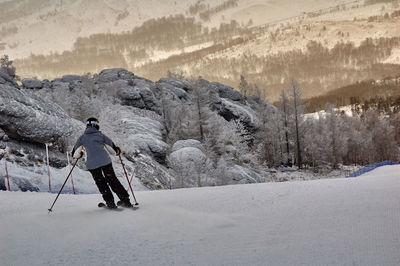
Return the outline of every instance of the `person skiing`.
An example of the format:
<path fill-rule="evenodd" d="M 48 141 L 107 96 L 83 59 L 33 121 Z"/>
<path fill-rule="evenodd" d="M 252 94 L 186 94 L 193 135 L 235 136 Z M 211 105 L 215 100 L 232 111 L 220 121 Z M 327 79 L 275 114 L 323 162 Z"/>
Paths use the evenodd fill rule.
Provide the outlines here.
<path fill-rule="evenodd" d="M 117 204 L 124 207 L 133 207 L 129 199 L 129 195 L 116 176 L 109 156 L 105 148 L 105 145 L 111 146 L 118 156 L 122 150 L 114 144 L 111 139 L 110 139 L 99 131 L 99 123 L 98 119 L 92 117 L 86 120 L 86 129 L 83 135 L 79 137 L 72 151 L 72 156 L 82 145 L 85 149 L 87 154 L 87 160 L 86 164 L 108 208 L 113 209 L 117 208 L 112 191 L 117 194 L 120 200 Z M 83 153 L 81 150 L 77 157 L 82 157 Z"/>

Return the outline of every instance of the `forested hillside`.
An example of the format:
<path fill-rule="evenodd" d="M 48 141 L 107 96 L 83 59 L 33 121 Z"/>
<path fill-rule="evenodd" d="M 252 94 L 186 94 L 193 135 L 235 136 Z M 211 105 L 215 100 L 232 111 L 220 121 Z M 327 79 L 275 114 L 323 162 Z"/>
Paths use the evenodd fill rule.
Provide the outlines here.
<path fill-rule="evenodd" d="M 252 23 L 240 23 L 235 20 L 222 22 L 216 26 L 210 26 L 198 18 L 199 14 L 204 18 L 203 10 L 225 10 L 223 5 L 212 8 L 201 2 L 191 6 L 185 14 L 171 16 L 148 20 L 131 30 L 121 33 L 103 33 L 77 38 L 71 50 L 60 53 L 56 52 L 46 56 L 32 54 L 29 58 L 14 60 L 22 76 L 34 76 L 42 78 L 50 78 L 68 73 L 81 74 L 90 72 L 95 73 L 110 67 L 124 67 L 152 80 L 157 80 L 165 75 L 169 71 L 181 74 L 187 78 L 200 76 L 210 80 L 219 81 L 234 87 L 238 87 L 241 75 L 273 102 L 278 98 L 281 90 L 290 87 L 290 80 L 295 77 L 304 87 L 304 98 L 324 94 L 332 90 L 369 79 L 377 80 L 386 77 L 399 75 L 400 71 L 400 36 L 398 30 L 400 9 L 397 0 L 379 3 L 350 3 L 303 14 L 279 23 L 271 23 L 260 26 L 252 26 Z M 237 1 L 224 2 L 227 9 L 236 7 Z"/>

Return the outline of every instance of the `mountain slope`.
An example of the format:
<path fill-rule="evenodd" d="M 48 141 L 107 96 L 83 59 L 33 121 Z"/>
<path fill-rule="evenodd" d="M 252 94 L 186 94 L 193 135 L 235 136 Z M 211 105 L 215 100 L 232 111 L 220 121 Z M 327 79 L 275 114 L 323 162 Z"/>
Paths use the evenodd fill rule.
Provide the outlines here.
<path fill-rule="evenodd" d="M 357 178 L 230 186 L 209 188 L 138 192 L 136 196 L 141 205 L 138 211 L 125 210 L 117 212 L 96 208 L 97 202 L 101 200 L 99 195 L 61 195 L 52 213 L 47 215 L 47 210 L 54 198 L 54 194 L 38 193 L 0 192 L 1 221 L 0 234 L 0 258 L 2 265 L 133 265 L 325 265 L 399 265 L 400 232 L 398 226 L 399 214 L 398 203 L 400 199 L 398 176 L 400 166 L 385 166 Z"/>
<path fill-rule="evenodd" d="M 228 0 L 224 1 L 208 1 L 186 2 L 169 13 L 176 16 L 164 17 L 158 12 L 151 13 L 144 4 L 140 7 L 152 14 L 139 22 L 129 21 L 138 18 L 137 12 L 141 11 L 130 6 L 122 13 L 120 6 L 104 0 L 96 6 L 86 7 L 84 12 L 93 9 L 92 13 L 82 14 L 83 20 L 75 17 L 80 1 L 67 1 L 62 11 L 37 23 L 23 27 L 26 33 L 10 22 L 5 39 L 0 46 L 14 58 L 22 57 L 13 53 L 33 54 L 27 58 L 14 60 L 20 76 L 27 77 L 32 76 L 51 79 L 65 73 L 83 74 L 89 72 L 93 73 L 109 67 L 123 67 L 149 79 L 156 80 L 164 76 L 169 71 L 195 77 L 199 76 L 237 87 L 241 75 L 264 91 L 273 102 L 278 98 L 282 89 L 289 87 L 291 78 L 295 78 L 304 89 L 304 97 L 310 97 L 369 78 L 378 79 L 399 74 L 400 42 L 399 22 L 400 14 L 398 1 L 380 1 L 376 4 L 366 4 L 362 1 L 319 1 L 303 0 L 293 5 L 290 1 Z M 12 40 L 19 36 L 25 38 L 22 42 Z M 100 16 L 107 17 L 98 22 Z M 59 36 L 60 30 L 66 33 Z M 71 12 L 63 17 L 64 12 Z M 52 25 L 58 25 L 54 30 Z"/>
<path fill-rule="evenodd" d="M 169 0 L 139 0 L 135 1 L 119 0 L 15 0 L 0 3 L 0 52 L 3 45 L 5 54 L 9 54 L 13 59 L 17 59 L 29 56 L 31 53 L 45 55 L 72 49 L 74 43 L 78 37 L 86 37 L 92 34 L 105 33 L 120 33 L 131 30 L 135 27 L 140 25 L 147 20 L 179 14 L 195 16 L 210 28 L 219 26 L 221 22 L 229 23 L 233 18 L 240 23 L 247 23 L 252 20 L 253 25 L 263 24 L 271 21 L 330 6 L 333 4 L 323 0 L 307 0 L 297 1 L 295 5 L 289 0 L 282 1 L 258 0 L 187 0 L 183 1 Z M 335 5 L 344 1 L 333 1 Z M 207 19 L 200 19 L 202 13 Z"/>

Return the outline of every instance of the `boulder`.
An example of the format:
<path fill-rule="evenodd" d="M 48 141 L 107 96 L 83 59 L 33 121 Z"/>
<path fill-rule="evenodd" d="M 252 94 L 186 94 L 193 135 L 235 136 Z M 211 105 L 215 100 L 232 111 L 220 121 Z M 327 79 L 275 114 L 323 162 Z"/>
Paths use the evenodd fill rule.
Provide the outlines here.
<path fill-rule="evenodd" d="M 204 164 L 207 158 L 205 154 L 199 149 L 194 147 L 184 147 L 182 148 L 177 150 L 171 153 L 169 157 L 169 163 L 172 167 L 173 168 L 177 165 L 181 165 L 186 167 L 190 167 L 190 164 L 195 164 L 193 165 L 199 166 Z"/>
<path fill-rule="evenodd" d="M 174 178 L 169 172 L 169 170 L 164 166 L 160 164 L 151 157 L 145 154 L 139 154 L 130 152 L 124 153 L 124 154 L 129 161 L 132 162 L 133 166 L 135 169 L 135 177 L 139 179 L 142 184 L 148 188 L 153 189 L 164 189 L 171 188 Z"/>
<path fill-rule="evenodd" d="M 248 169 L 238 165 L 234 165 L 234 166 L 227 169 L 227 176 L 230 178 L 227 181 L 228 184 L 245 184 L 256 183 L 262 178 L 256 173 Z"/>
<path fill-rule="evenodd" d="M 222 116 L 224 119 L 228 121 L 235 120 L 242 122 L 249 131 L 254 131 L 257 127 L 258 122 L 257 121 L 257 117 L 254 111 L 250 108 L 244 105 L 242 105 L 238 103 L 233 103 L 225 99 L 221 99 L 221 103 L 218 105 L 213 105 L 214 109 L 217 109 L 218 114 Z"/>
<path fill-rule="evenodd" d="M 42 81 L 43 88 L 48 88 L 46 89 L 51 88 L 51 82 L 48 80 L 46 79 Z"/>
<path fill-rule="evenodd" d="M 236 101 L 244 104 L 246 102 L 246 98 L 241 93 L 237 91 L 233 88 L 229 86 L 216 82 L 210 82 L 208 86 L 209 86 L 210 89 L 215 91 L 218 93 L 219 97 L 228 99 L 232 101 Z"/>
<path fill-rule="evenodd" d="M 203 173 L 207 163 L 207 157 L 200 149 L 192 147 L 184 147 L 170 154 L 168 158 L 168 163 L 170 167 L 176 172 L 176 180 L 175 187 L 192 187 L 198 185 L 198 179 Z"/>
<path fill-rule="evenodd" d="M 67 83 L 75 81 L 82 81 L 82 77 L 78 75 L 64 75 L 61 79 L 62 82 L 67 82 Z"/>
<path fill-rule="evenodd" d="M 164 142 L 160 140 L 153 138 L 151 135 L 147 134 L 137 134 L 129 136 L 129 140 L 132 144 L 137 149 L 142 153 L 144 153 L 151 156 L 158 162 L 162 164 L 165 164 L 166 157 L 169 146 Z"/>
<path fill-rule="evenodd" d="M 178 101 L 176 102 L 184 101 L 188 100 L 190 97 L 190 93 L 193 89 L 191 83 L 187 81 L 183 80 L 168 78 L 163 78 L 156 82 L 157 88 L 157 97 L 161 99 L 161 92 L 163 93 L 163 97 L 166 97 L 173 101 Z"/>
<path fill-rule="evenodd" d="M 192 91 L 192 86 L 189 81 L 184 80 L 169 78 L 161 78 L 157 83 L 158 85 L 172 87 L 181 89 L 186 92 L 188 92 Z"/>
<path fill-rule="evenodd" d="M 66 82 L 64 82 L 60 79 L 56 79 L 51 82 L 51 88 L 55 90 L 60 90 L 67 91 L 71 90 L 70 84 Z"/>
<path fill-rule="evenodd" d="M 133 73 L 126 70 L 127 69 L 119 68 L 114 68 L 110 69 L 107 69 L 103 70 L 99 73 L 97 81 L 100 83 L 104 83 L 111 82 L 119 80 L 130 80 L 134 79 L 134 75 Z"/>
<path fill-rule="evenodd" d="M 80 127 L 81 123 L 69 117 L 58 105 L 40 98 L 28 90 L 20 90 L 16 87 L 10 86 L 6 84 L 0 84 L 0 127 L 6 132 L 9 137 L 24 140 L 42 143 L 51 142 L 57 142 L 60 138 L 74 135 L 75 130 Z"/>
<path fill-rule="evenodd" d="M 41 190 L 36 186 L 37 185 L 32 184 L 31 180 L 30 180 L 26 178 L 18 177 L 14 176 L 10 176 L 10 177 L 12 180 L 13 184 L 15 184 L 18 188 L 20 191 L 27 192 L 25 191 L 37 192 Z"/>
<path fill-rule="evenodd" d="M 158 117 L 155 113 L 127 106 L 120 106 L 116 109 L 116 105 L 105 109 L 100 116 L 101 123 L 105 125 L 103 129 L 106 135 L 113 136 L 113 141 L 127 152 L 134 153 L 138 150 L 142 153 L 151 157 L 161 164 L 165 164 L 165 162 L 169 146 L 163 141 L 164 131 L 163 125 L 155 119 Z M 148 117 L 149 113 L 150 113 L 157 117 Z"/>
<path fill-rule="evenodd" d="M 8 74 L 3 72 L 1 68 L 0 69 L 0 84 L 5 84 L 9 83 L 7 84 L 14 86 L 18 86 L 18 85 L 13 78 L 8 75 Z"/>
<path fill-rule="evenodd" d="M 121 80 L 113 83 L 117 89 L 117 97 L 121 99 L 121 104 L 136 107 L 142 109 L 150 110 L 160 114 L 161 113 L 160 109 L 160 105 L 154 94 L 152 90 L 155 86 L 153 83 L 150 83 L 145 80 L 135 79 L 134 81 L 128 82 Z"/>
<path fill-rule="evenodd" d="M 188 139 L 186 140 L 180 140 L 174 143 L 171 151 L 172 153 L 183 148 L 190 147 L 196 148 L 204 152 L 204 148 L 201 143 L 200 141 L 192 139 Z"/>
<path fill-rule="evenodd" d="M 181 100 L 187 100 L 189 99 L 189 95 L 184 89 L 177 87 L 173 86 L 172 84 L 166 83 L 159 83 L 158 85 L 157 83 L 159 90 L 160 88 L 160 92 L 164 92 L 164 95 L 166 95 L 169 93 L 173 94 L 175 97 Z M 173 100 L 174 100 L 174 97 L 169 97 Z"/>
<path fill-rule="evenodd" d="M 43 86 L 42 82 L 36 79 L 26 79 L 28 78 L 24 79 L 23 78 L 22 83 L 23 87 L 27 89 L 41 89 Z"/>

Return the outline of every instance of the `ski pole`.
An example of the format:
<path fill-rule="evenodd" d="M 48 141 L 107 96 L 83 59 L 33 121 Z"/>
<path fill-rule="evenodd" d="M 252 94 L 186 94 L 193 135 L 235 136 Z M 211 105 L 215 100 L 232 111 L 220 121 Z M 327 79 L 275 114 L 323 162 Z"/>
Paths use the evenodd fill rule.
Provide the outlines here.
<path fill-rule="evenodd" d="M 72 173 L 73 170 L 77 163 L 80 158 L 77 158 L 67 177 L 64 182 L 61 188 L 52 205 L 48 210 L 50 214 L 51 211 L 52 213 L 52 210 L 56 202 L 64 187 L 67 181 Z"/>
<path fill-rule="evenodd" d="M 7 181 L 8 187 L 8 191 L 12 191 L 10 189 L 10 185 L 8 171 L 7 166 L 7 162 L 5 159 L 5 169 Z"/>
<path fill-rule="evenodd" d="M 120 154 L 118 154 L 119 158 L 123 168 L 125 175 L 126 178 L 128 182 L 129 187 L 131 191 L 133 198 L 135 202 L 135 205 L 139 205 L 139 204 L 136 199 L 134 193 L 130 182 L 128 176 L 123 162 Z"/>
<path fill-rule="evenodd" d="M 71 180 L 73 192 L 73 194 L 76 194 L 74 184 L 73 177 L 71 173 Z M 70 165 L 69 154 L 68 150 L 67 152 L 67 159 L 68 165 Z M 71 167 L 70 168 L 71 170 Z"/>
<path fill-rule="evenodd" d="M 133 168 L 133 170 L 130 180 L 131 185 L 133 180 L 133 179 L 135 175 L 135 168 Z M 125 190 L 127 190 L 127 192 L 129 192 L 129 188 Z"/>
<path fill-rule="evenodd" d="M 51 192 L 51 177 L 50 173 L 49 160 L 49 152 L 48 148 L 49 144 L 47 143 L 44 145 L 46 146 L 46 150 L 47 164 L 48 176 L 49 192 Z"/>

